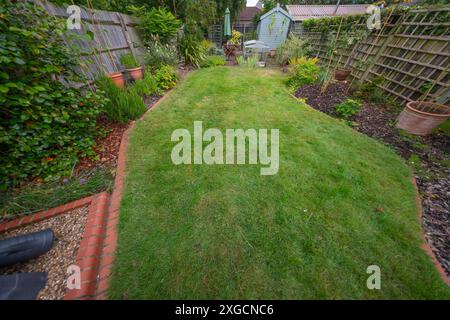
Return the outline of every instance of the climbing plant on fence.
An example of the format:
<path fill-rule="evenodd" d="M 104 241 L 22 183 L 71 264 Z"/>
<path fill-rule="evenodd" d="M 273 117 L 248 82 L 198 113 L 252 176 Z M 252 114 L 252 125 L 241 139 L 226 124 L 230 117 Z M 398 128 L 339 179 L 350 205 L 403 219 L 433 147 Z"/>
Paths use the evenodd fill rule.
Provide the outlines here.
<path fill-rule="evenodd" d="M 76 78 L 75 68 L 78 64 L 77 59 L 64 44 L 63 36 L 65 24 L 55 18 L 48 15 L 43 9 L 24 0 L 4 2 L 0 8 L 0 150 L 0 187 L 4 189 L 30 178 L 41 176 L 49 181 L 70 173 L 78 157 L 93 155 L 94 136 L 96 131 L 96 118 L 103 110 L 105 98 L 99 92 L 81 91 L 68 87 L 58 80 L 62 75 L 66 81 L 81 80 Z"/>
<path fill-rule="evenodd" d="M 352 68 L 352 75 L 356 80 L 373 82 L 376 78 L 376 86 L 392 96 L 399 102 L 412 101 L 420 98 L 445 104 L 450 102 L 449 77 L 450 37 L 450 6 L 430 7 L 393 7 L 382 12 L 381 19 L 381 30 L 373 30 L 350 46 L 343 46 L 331 57 L 333 66 L 337 64 L 342 67 L 345 63 Z M 309 39 L 313 49 L 313 55 L 318 57 L 324 62 L 328 63 L 329 57 L 327 50 L 328 42 L 332 41 L 333 35 L 339 24 L 341 17 L 305 20 L 303 24 L 302 37 Z M 367 15 L 345 16 L 340 30 L 351 36 L 366 28 Z M 424 90 L 432 84 L 432 90 Z M 422 97 L 426 91 L 426 97 Z"/>

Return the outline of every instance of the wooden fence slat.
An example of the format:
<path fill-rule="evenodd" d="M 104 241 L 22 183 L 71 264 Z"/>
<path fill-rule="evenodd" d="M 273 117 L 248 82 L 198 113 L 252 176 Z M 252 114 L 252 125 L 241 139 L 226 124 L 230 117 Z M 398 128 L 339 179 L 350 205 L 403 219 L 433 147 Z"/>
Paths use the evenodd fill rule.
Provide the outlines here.
<path fill-rule="evenodd" d="M 342 65 L 342 59 L 350 59 L 349 66 L 353 69 L 352 76 L 362 82 L 367 81 L 372 82 L 373 78 L 380 76 L 384 78 L 382 83 L 377 86 L 402 102 L 418 99 L 422 91 L 421 87 L 428 83 L 435 83 L 435 90 L 425 98 L 431 100 L 435 100 L 445 104 L 450 104 L 449 82 L 450 76 L 444 76 L 439 81 L 435 81 L 443 73 L 449 73 L 450 51 L 450 23 L 446 17 L 450 11 L 450 7 L 415 9 L 401 15 L 393 14 L 380 35 L 375 32 L 352 47 L 339 50 L 332 58 L 332 63 Z M 325 32 L 319 32 L 312 30 L 302 31 L 300 36 L 309 39 L 315 55 L 328 64 L 330 60 L 326 53 L 326 44 L 328 40 L 328 33 L 332 27 Z M 361 28 L 360 24 L 355 23 L 355 29 Z M 371 62 L 367 63 L 369 57 Z"/>

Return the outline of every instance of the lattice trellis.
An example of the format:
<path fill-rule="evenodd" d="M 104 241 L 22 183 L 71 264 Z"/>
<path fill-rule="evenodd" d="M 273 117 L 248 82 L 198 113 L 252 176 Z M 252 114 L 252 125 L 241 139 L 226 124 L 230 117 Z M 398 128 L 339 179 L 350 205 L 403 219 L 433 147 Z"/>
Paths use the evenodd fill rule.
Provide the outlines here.
<path fill-rule="evenodd" d="M 389 16 L 389 20 L 381 31 L 374 31 L 365 39 L 354 45 L 344 48 L 332 56 L 332 64 L 342 66 L 346 64 L 352 68 L 352 76 L 362 81 L 372 81 L 376 78 L 383 80 L 375 82 L 377 86 L 394 97 L 400 102 L 411 101 L 422 99 L 446 104 L 450 103 L 450 91 L 449 87 L 450 79 L 449 71 L 450 43 L 450 6 L 445 8 L 423 9 L 411 10 L 405 13 L 395 13 Z M 309 39 L 313 46 L 314 53 L 324 61 L 328 63 L 329 59 L 326 52 L 326 44 L 332 34 L 321 32 L 305 32 L 300 35 Z M 360 21 L 355 22 L 354 29 L 365 28 L 365 20 L 363 16 Z M 330 26 L 330 30 L 336 30 L 336 24 Z"/>

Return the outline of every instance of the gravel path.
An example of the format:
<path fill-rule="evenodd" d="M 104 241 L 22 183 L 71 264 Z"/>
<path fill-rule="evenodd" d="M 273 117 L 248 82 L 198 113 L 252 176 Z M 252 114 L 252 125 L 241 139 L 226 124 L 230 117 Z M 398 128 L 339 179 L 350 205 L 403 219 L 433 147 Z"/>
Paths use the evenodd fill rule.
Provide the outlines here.
<path fill-rule="evenodd" d="M 51 228 L 55 235 L 55 240 L 52 249 L 45 254 L 35 259 L 8 267 L 0 268 L 0 274 L 8 274 L 30 272 L 48 272 L 48 281 L 46 287 L 38 294 L 38 299 L 47 300 L 63 299 L 66 289 L 66 273 L 68 266 L 75 263 L 77 251 L 80 243 L 88 213 L 88 207 L 83 207 L 55 217 L 8 232 L 0 234 L 0 240 L 9 237 Z"/>

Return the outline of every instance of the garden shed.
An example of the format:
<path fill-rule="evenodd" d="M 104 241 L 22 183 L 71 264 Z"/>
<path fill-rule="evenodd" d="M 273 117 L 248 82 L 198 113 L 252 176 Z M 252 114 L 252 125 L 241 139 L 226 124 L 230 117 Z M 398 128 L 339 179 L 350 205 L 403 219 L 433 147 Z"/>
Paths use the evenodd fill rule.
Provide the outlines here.
<path fill-rule="evenodd" d="M 272 49 L 276 49 L 279 45 L 285 41 L 290 30 L 291 24 L 293 20 L 287 12 L 281 8 L 278 3 L 277 6 L 262 16 L 261 15 L 260 21 L 258 27 L 258 40 L 262 41 L 268 46 Z"/>

